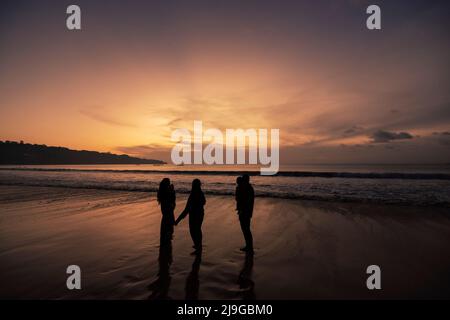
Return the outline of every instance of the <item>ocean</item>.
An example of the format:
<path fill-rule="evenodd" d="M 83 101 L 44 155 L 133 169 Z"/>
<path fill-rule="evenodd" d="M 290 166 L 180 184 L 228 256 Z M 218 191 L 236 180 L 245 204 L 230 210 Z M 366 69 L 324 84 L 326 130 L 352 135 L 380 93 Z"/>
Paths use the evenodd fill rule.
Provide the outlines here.
<path fill-rule="evenodd" d="M 0 166 L 0 185 L 61 187 L 70 188 L 87 188 L 92 189 L 153 192 L 157 190 L 160 180 L 169 176 L 178 193 L 188 193 L 192 179 L 198 178 L 202 181 L 205 194 L 233 195 L 236 177 L 243 172 L 249 173 L 257 196 L 264 197 L 333 201 L 346 201 L 427 206 L 450 206 L 450 165 L 316 165 L 284 166 L 276 176 L 259 176 L 259 167 L 249 166 L 188 166 L 154 165 L 38 165 L 34 166 Z"/>

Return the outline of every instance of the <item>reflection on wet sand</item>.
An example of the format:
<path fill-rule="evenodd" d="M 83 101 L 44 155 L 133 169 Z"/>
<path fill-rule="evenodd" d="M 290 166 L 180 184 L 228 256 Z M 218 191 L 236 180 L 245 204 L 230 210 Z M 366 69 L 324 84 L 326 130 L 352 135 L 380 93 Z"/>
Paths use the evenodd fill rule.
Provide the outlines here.
<path fill-rule="evenodd" d="M 238 279 L 238 283 L 240 291 L 242 294 L 242 300 L 254 300 L 255 298 L 254 288 L 255 284 L 252 278 L 252 273 L 254 257 L 254 253 L 247 253 L 245 256 L 244 264 L 242 269 L 239 274 Z"/>
<path fill-rule="evenodd" d="M 151 300 L 164 300 L 171 299 L 168 295 L 171 280 L 170 271 L 170 266 L 172 262 L 172 247 L 171 242 L 164 245 L 160 245 L 158 261 L 159 263 L 159 270 L 157 275 L 157 279 L 151 283 L 148 287 L 149 290 L 152 291 L 148 299 Z"/>
<path fill-rule="evenodd" d="M 185 290 L 185 299 L 188 300 L 198 300 L 199 292 L 199 273 L 202 255 L 202 253 L 200 250 L 195 256 L 194 262 L 193 262 L 191 271 L 187 277 L 186 281 Z"/>

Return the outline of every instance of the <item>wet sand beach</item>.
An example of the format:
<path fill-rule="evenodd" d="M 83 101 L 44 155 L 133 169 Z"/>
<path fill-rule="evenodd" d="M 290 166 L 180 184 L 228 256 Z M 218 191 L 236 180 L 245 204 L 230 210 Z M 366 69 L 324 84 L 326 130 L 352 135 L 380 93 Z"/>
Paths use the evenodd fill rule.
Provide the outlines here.
<path fill-rule="evenodd" d="M 247 256 L 239 250 L 244 243 L 237 216 L 233 196 L 208 196 L 203 227 L 204 248 L 201 256 L 190 255 L 193 250 L 186 220 L 176 227 L 171 249 L 160 250 L 159 239 L 161 213 L 154 193 L 42 187 L 0 186 L 0 297 L 19 299 L 247 299 L 332 299 L 356 298 L 369 299 L 388 298 L 450 298 L 450 209 L 442 207 L 421 207 L 293 200 L 256 197 L 252 226 L 255 245 L 255 256 Z M 380 265 L 382 274 L 382 290 L 369 291 L 366 287 L 366 267 L 373 264 Z M 69 291 L 66 287 L 66 267 L 74 264 L 80 266 L 82 274 L 82 289 Z M 187 196 L 180 194 L 177 198 L 176 216 L 184 209 Z"/>

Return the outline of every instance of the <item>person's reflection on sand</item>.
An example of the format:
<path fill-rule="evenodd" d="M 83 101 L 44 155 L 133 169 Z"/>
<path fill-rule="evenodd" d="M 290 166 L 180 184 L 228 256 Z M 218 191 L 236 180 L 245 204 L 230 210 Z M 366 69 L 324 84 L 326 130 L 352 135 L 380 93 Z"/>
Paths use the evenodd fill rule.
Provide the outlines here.
<path fill-rule="evenodd" d="M 201 261 L 202 256 L 202 252 L 200 251 L 195 254 L 195 258 L 192 267 L 191 271 L 188 276 L 186 280 L 185 291 L 185 299 L 188 300 L 198 300 L 199 290 L 199 272 Z"/>
<path fill-rule="evenodd" d="M 171 298 L 168 295 L 171 280 L 170 271 L 170 266 L 172 262 L 172 247 L 171 242 L 163 244 L 165 245 L 160 245 L 158 261 L 159 263 L 159 270 L 157 275 L 157 279 L 150 284 L 147 288 L 152 292 L 149 297 L 150 300 L 166 300 Z"/>
<path fill-rule="evenodd" d="M 253 260 L 254 256 L 253 253 L 246 253 L 244 264 L 242 269 L 239 274 L 238 283 L 243 300 L 254 300 L 255 298 L 254 288 L 255 284 L 251 278 L 252 274 L 253 264 Z"/>

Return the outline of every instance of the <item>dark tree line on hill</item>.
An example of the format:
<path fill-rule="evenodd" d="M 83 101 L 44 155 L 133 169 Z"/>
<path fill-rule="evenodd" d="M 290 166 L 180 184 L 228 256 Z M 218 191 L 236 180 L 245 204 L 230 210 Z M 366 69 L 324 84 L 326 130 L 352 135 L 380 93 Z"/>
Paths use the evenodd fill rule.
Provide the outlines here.
<path fill-rule="evenodd" d="M 4 141 L 0 141 L 0 164 L 7 165 L 37 165 L 76 164 L 164 164 L 165 162 L 158 160 L 137 158 L 126 155 L 118 155 L 109 153 L 105 153 L 93 151 L 79 151 L 61 147 L 51 147 L 44 145 L 30 144 L 22 142 Z"/>

